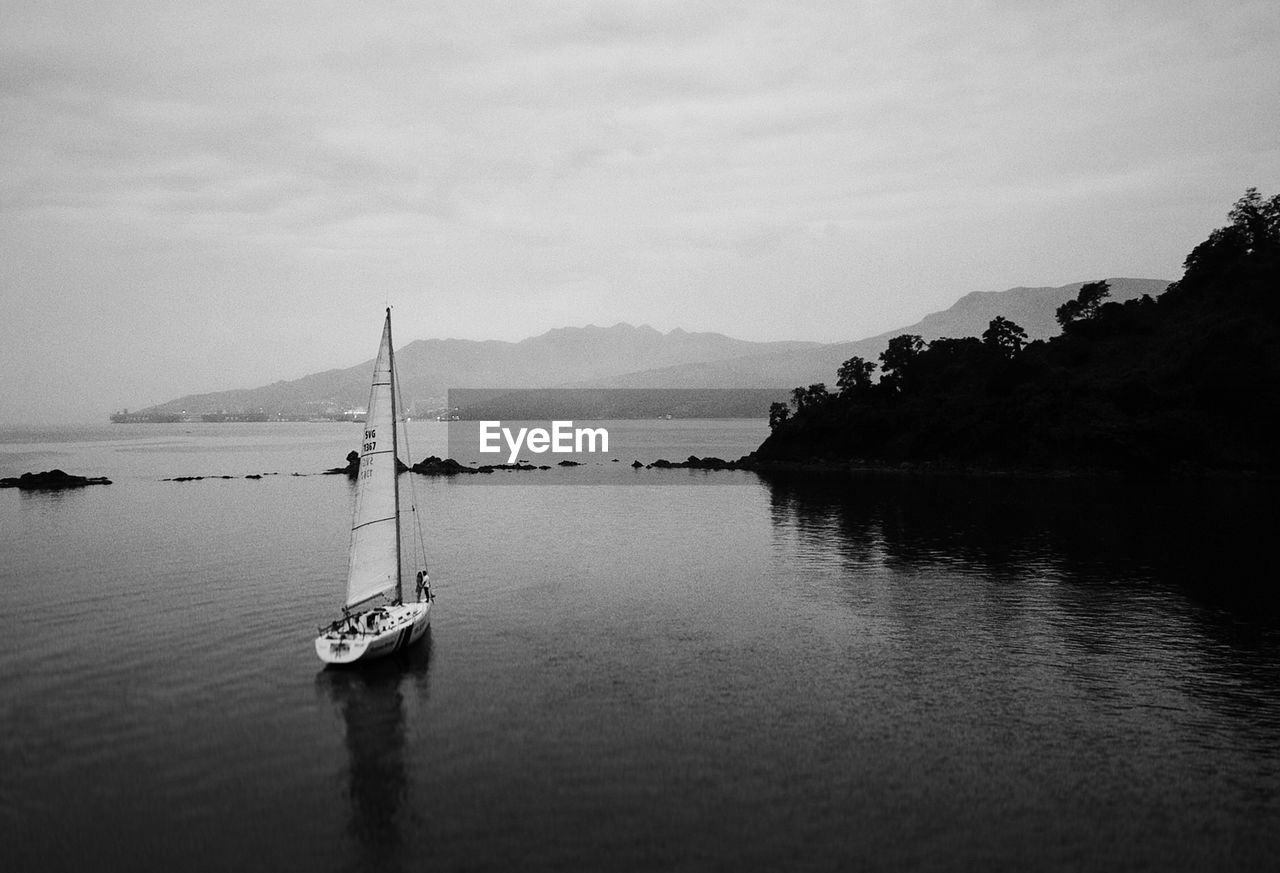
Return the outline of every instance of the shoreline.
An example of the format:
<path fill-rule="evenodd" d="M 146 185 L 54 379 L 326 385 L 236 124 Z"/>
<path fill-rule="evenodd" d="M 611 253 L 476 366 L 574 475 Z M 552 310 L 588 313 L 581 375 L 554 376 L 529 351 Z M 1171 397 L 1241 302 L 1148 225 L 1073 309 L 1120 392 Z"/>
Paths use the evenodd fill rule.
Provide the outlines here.
<path fill-rule="evenodd" d="M 1264 481 L 1280 480 L 1280 472 L 1238 469 L 1216 469 L 1186 466 L 1160 470 L 1130 470 L 1094 467 L 1084 468 L 1047 468 L 909 461 L 897 462 L 839 461 L 811 459 L 803 461 L 755 461 L 735 467 L 761 473 L 813 474 L 869 474 L 891 476 L 999 478 L 1016 478 L 1050 480 L 1087 479 L 1141 481 L 1175 481 L 1180 478 L 1195 479 L 1242 479 Z"/>

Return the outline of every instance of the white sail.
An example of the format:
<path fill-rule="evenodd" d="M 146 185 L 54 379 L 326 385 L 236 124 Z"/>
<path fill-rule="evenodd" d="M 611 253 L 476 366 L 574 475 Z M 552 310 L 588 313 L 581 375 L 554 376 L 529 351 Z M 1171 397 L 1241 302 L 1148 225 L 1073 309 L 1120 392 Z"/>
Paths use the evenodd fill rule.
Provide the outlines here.
<path fill-rule="evenodd" d="M 375 366 L 360 456 L 356 502 L 353 518 L 346 602 L 349 608 L 399 586 L 400 562 L 399 547 L 396 433 L 390 315 L 388 311 Z"/>

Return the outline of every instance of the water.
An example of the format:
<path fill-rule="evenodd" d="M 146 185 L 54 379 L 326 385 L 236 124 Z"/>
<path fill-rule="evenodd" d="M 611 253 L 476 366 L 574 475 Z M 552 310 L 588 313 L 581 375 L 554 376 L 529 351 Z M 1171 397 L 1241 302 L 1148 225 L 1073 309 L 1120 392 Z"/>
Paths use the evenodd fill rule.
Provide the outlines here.
<path fill-rule="evenodd" d="M 149 425 L 0 434 L 0 476 L 53 467 L 113 478 L 116 484 L 54 494 L 0 495 L 0 776 L 0 829 L 7 869 L 593 870 L 1066 869 L 1254 870 L 1272 867 L 1280 840 L 1280 618 L 1260 606 L 1252 566 L 1268 545 L 1260 491 L 1243 482 L 1176 486 L 897 476 L 766 478 L 743 472 L 637 470 L 597 458 L 588 467 L 416 482 L 430 527 L 429 559 L 439 595 L 429 638 L 406 659 L 359 672 L 321 671 L 310 642 L 340 602 L 352 491 L 344 476 L 290 476 L 336 466 L 359 439 L 355 425 Z M 760 439 L 761 422 L 703 423 L 701 450 L 688 423 L 651 422 L 628 435 L 645 461 L 696 454 L 736 458 Z M 414 425 L 414 456 L 445 453 L 443 426 Z M 238 478 L 159 482 L 183 474 Z"/>

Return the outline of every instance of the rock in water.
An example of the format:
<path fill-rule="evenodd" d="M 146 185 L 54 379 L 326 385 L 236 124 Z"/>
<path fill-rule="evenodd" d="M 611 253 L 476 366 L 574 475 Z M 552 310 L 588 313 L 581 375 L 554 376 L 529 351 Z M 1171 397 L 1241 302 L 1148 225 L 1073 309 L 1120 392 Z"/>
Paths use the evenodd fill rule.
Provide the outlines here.
<path fill-rule="evenodd" d="M 342 467 L 331 468 L 323 472 L 328 475 L 342 474 L 354 479 L 358 475 L 360 462 L 360 457 L 359 453 L 353 450 L 346 457 L 347 465 Z"/>
<path fill-rule="evenodd" d="M 101 484 L 111 484 L 111 480 L 105 477 L 88 477 L 69 474 L 59 469 L 37 473 L 27 472 L 18 477 L 0 479 L 0 488 L 14 487 L 23 490 L 55 490 Z"/>

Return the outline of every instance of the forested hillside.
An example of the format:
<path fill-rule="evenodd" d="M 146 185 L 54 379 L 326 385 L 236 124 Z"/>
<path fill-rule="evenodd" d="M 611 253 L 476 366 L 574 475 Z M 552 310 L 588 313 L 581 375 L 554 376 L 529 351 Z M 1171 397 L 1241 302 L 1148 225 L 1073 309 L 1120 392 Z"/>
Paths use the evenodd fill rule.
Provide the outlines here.
<path fill-rule="evenodd" d="M 1229 211 L 1230 224 L 1215 231 L 1186 257 L 1184 275 L 1157 300 L 1146 296 L 1122 303 L 1110 302 L 1107 282 L 1088 283 L 1056 313 L 1064 333 L 1046 341 L 1027 342 L 1025 331 L 1005 317 L 992 320 L 982 338 L 924 340 L 911 334 L 894 338 L 876 363 L 853 357 L 840 368 L 832 391 L 823 382 L 794 390 L 791 405 L 774 404 L 771 435 L 754 456 L 759 463 L 820 459 L 877 463 L 918 462 L 1005 468 L 1167 470 L 1177 468 L 1276 471 L 1280 442 L 1268 427 L 1280 414 L 1280 195 L 1265 198 L 1252 188 Z"/>

